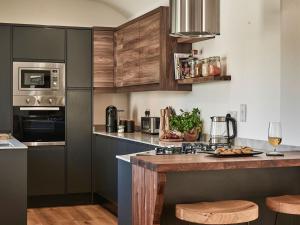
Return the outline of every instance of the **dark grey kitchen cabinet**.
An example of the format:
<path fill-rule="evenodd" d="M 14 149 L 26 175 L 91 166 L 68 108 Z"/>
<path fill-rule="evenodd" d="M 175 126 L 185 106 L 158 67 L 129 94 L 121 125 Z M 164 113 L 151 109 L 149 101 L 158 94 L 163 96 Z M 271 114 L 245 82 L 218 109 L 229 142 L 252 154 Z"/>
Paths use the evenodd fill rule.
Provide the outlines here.
<path fill-rule="evenodd" d="M 132 207 L 127 207 L 132 205 L 132 193 L 131 195 L 132 189 L 132 167 L 131 163 L 127 162 L 124 161 L 119 159 L 118 162 L 118 224 L 123 225 L 132 225 Z"/>
<path fill-rule="evenodd" d="M 11 65 L 11 26 L 5 25 L 1 25 L 0 28 L 0 119 L 1 117 L 0 124 L 0 132 L 12 132 L 12 92 L 11 88 L 12 84 Z"/>
<path fill-rule="evenodd" d="M 28 150 L 28 196 L 56 195 L 65 193 L 65 146 L 40 146 L 38 147 L 30 147 Z"/>
<path fill-rule="evenodd" d="M 19 149 L 17 150 L 1 150 L 0 153 L 0 224 L 7 225 L 27 225 L 27 217 L 26 213 L 27 205 L 27 149 Z"/>
<path fill-rule="evenodd" d="M 94 135 L 93 163 L 94 167 L 94 192 L 112 203 L 117 204 L 118 202 L 118 163 L 116 157 L 118 155 L 122 155 L 145 151 L 150 150 L 154 150 L 155 146 L 132 141 L 115 138 L 99 135 Z"/>
<path fill-rule="evenodd" d="M 68 29 L 67 32 L 67 88 L 92 88 L 92 31 L 89 29 Z"/>
<path fill-rule="evenodd" d="M 13 58 L 16 60 L 34 60 L 65 61 L 65 29 L 61 28 L 40 27 L 18 26 L 13 27 Z"/>
<path fill-rule="evenodd" d="M 92 148 L 92 90 L 68 90 L 67 93 L 67 152 L 67 193 L 91 193 L 91 160 Z"/>

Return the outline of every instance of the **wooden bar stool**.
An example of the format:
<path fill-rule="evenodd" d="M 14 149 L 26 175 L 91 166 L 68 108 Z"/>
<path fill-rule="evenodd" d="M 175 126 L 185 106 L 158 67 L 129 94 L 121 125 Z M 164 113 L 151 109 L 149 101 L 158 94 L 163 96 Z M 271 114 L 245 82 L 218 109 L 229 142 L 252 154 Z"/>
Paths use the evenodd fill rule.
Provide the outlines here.
<path fill-rule="evenodd" d="M 266 198 L 266 204 L 268 207 L 270 209 L 275 212 L 276 212 L 275 221 L 274 225 L 275 224 L 276 225 L 277 223 L 278 214 L 280 213 L 294 215 L 300 215 L 300 195 L 283 195 L 285 196 L 270 197 Z"/>
<path fill-rule="evenodd" d="M 258 205 L 254 203 L 249 201 L 237 200 L 231 200 L 227 201 L 207 202 L 193 203 L 195 204 L 176 204 L 176 216 L 178 219 L 194 223 L 203 224 L 211 224 L 218 225 L 233 224 L 246 223 L 250 224 L 250 222 L 258 218 L 259 211 Z"/>

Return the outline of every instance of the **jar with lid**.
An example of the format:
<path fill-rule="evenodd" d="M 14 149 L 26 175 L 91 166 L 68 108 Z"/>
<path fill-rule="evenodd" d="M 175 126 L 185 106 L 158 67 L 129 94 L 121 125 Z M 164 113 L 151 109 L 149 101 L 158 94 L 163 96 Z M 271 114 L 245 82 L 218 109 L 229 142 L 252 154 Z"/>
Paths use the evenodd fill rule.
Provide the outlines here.
<path fill-rule="evenodd" d="M 190 77 L 192 77 L 192 78 L 196 76 L 197 76 L 197 73 L 196 69 L 197 69 L 196 67 L 198 58 L 195 56 L 198 54 L 198 50 L 192 50 L 191 54 L 188 59 L 188 63 L 190 70 Z"/>
<path fill-rule="evenodd" d="M 197 59 L 195 63 L 195 77 L 199 77 L 202 76 L 202 60 Z"/>
<path fill-rule="evenodd" d="M 216 56 L 218 57 L 212 57 L 210 58 L 209 69 L 209 75 L 213 76 L 217 76 L 221 75 L 221 68 L 220 57 Z"/>
<path fill-rule="evenodd" d="M 204 77 L 209 75 L 209 59 L 207 58 L 205 59 L 203 59 L 202 62 L 202 76 L 204 76 Z"/>
<path fill-rule="evenodd" d="M 219 69 L 218 74 L 219 76 L 220 74 L 221 76 L 222 72 L 221 57 L 219 56 L 214 57 L 216 58 L 216 67 Z"/>

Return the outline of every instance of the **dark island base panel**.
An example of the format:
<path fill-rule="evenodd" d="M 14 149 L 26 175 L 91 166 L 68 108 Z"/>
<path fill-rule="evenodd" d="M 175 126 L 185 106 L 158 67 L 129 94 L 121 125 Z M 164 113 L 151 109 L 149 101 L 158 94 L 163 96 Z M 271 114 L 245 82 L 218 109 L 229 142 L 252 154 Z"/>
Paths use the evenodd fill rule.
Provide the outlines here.
<path fill-rule="evenodd" d="M 108 200 L 102 196 L 96 193 L 94 193 L 93 198 L 94 199 L 93 202 L 94 204 L 98 204 L 101 205 L 101 206 L 109 211 L 117 217 L 118 215 L 118 207 L 117 203 L 116 203 L 112 201 Z"/>
<path fill-rule="evenodd" d="M 39 196 L 29 196 L 27 201 L 28 203 L 28 208 L 33 208 L 50 207 L 69 206 L 80 205 L 84 205 L 93 203 L 92 198 L 92 194 L 90 193 L 85 193 L 83 194 L 75 194 L 59 195 Z"/>
<path fill-rule="evenodd" d="M 275 213 L 266 208 L 264 203 L 265 197 L 289 194 L 300 194 L 300 168 L 273 168 L 269 169 L 251 169 L 239 170 L 217 171 L 188 172 L 176 173 L 168 173 L 166 179 L 166 184 L 164 196 L 164 205 L 160 225 L 191 225 L 191 223 L 186 223 L 175 218 L 175 205 L 179 203 L 192 203 L 204 201 L 232 200 L 237 199 L 251 200 L 259 204 L 260 210 L 260 216 L 258 220 L 250 223 L 253 225 L 274 225 L 275 217 Z M 300 225 L 300 217 L 280 214 L 278 218 L 278 224 L 291 225 Z"/>

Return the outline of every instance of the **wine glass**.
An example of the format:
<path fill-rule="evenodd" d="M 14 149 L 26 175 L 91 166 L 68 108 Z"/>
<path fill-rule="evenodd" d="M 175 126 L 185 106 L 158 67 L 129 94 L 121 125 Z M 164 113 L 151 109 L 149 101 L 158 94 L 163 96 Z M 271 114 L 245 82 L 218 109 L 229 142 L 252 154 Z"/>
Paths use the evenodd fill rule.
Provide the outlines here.
<path fill-rule="evenodd" d="M 281 144 L 282 140 L 282 132 L 281 123 L 279 122 L 271 122 L 269 123 L 268 138 L 268 142 L 273 146 L 274 150 L 270 152 L 267 153 L 268 156 L 284 156 L 284 154 L 280 152 L 278 152 L 276 148 Z"/>

